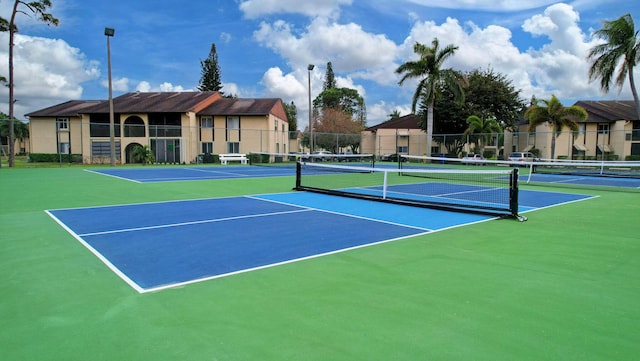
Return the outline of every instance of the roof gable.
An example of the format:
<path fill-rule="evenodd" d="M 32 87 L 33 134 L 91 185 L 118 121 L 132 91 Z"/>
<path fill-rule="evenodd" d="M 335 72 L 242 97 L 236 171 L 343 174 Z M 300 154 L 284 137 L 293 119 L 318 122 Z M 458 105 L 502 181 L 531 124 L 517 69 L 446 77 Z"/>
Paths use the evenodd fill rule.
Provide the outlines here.
<path fill-rule="evenodd" d="M 367 131 L 376 131 L 379 129 L 422 129 L 419 125 L 420 117 L 414 114 L 410 114 L 398 118 L 394 118 L 377 125 L 364 129 Z"/>
<path fill-rule="evenodd" d="M 638 120 L 638 118 L 634 101 L 577 101 L 574 105 L 582 107 L 587 111 L 588 115 L 586 122 L 612 122 L 620 120 Z"/>
<path fill-rule="evenodd" d="M 267 115 L 271 114 L 286 121 L 287 119 L 286 113 L 281 99 L 275 98 L 266 98 L 262 99 L 252 98 L 223 98 L 216 101 L 205 108 L 198 112 L 198 115 L 220 116 L 221 115 Z"/>

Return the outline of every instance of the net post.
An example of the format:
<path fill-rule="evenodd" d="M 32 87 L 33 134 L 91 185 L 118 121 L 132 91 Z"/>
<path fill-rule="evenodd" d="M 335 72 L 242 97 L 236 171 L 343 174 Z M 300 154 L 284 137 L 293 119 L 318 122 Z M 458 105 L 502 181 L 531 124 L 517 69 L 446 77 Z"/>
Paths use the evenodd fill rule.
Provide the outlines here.
<path fill-rule="evenodd" d="M 514 168 L 512 173 L 510 177 L 510 194 L 509 198 L 510 206 L 510 211 L 512 216 L 518 218 L 518 190 L 519 192 L 518 186 L 519 168 Z"/>
<path fill-rule="evenodd" d="M 302 166 L 301 165 L 301 161 L 298 160 L 296 163 L 296 184 L 294 189 L 297 190 L 299 190 L 301 186 L 301 170 Z"/>

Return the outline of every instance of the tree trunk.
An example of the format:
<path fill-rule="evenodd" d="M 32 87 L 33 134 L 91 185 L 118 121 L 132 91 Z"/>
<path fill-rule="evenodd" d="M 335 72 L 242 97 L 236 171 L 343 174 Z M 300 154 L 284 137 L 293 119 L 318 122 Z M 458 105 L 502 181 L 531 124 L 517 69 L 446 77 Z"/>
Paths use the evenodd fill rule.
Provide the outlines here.
<path fill-rule="evenodd" d="M 635 85 L 635 83 L 633 75 L 633 66 L 629 66 L 628 73 L 630 84 L 631 89 L 634 100 L 636 111 L 638 117 L 637 120 L 640 120 L 640 102 L 637 91 Z"/>
<path fill-rule="evenodd" d="M 431 155 L 432 142 L 433 130 L 434 112 L 433 110 L 434 104 L 434 100 L 431 100 L 428 106 L 427 113 L 427 127 L 426 132 L 427 130 L 426 151 L 426 156 L 430 157 Z"/>
<path fill-rule="evenodd" d="M 9 25 L 9 102 L 9 120 L 8 124 L 9 128 L 8 140 L 9 146 L 9 167 L 13 167 L 15 158 L 15 145 L 14 122 L 14 105 L 15 101 L 14 90 L 14 66 L 13 62 L 14 46 L 14 38 L 16 29 L 14 24 L 18 6 L 20 2 L 16 0 L 14 4 L 11 19 Z"/>

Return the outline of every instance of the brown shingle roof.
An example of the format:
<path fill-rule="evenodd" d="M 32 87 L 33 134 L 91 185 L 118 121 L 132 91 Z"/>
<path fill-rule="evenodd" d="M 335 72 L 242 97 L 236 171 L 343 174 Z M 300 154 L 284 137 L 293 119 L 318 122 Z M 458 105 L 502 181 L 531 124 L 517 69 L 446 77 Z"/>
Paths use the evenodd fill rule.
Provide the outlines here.
<path fill-rule="evenodd" d="M 26 116 L 33 117 L 77 117 L 84 113 L 87 108 L 93 107 L 103 102 L 109 103 L 106 101 L 97 100 L 89 101 L 76 100 L 72 100 L 63 103 L 39 110 L 26 114 Z"/>
<path fill-rule="evenodd" d="M 124 94 L 113 99 L 114 107 L 114 112 L 119 113 L 174 113 L 197 112 L 222 96 L 217 92 L 210 91 L 208 92 L 135 92 Z M 108 100 L 94 107 L 85 110 L 85 113 L 109 113 L 109 107 Z"/>
<path fill-rule="evenodd" d="M 259 99 L 247 98 L 222 98 L 198 112 L 198 115 L 208 115 L 212 116 L 221 115 L 265 115 L 272 114 L 283 120 L 287 120 L 286 114 L 281 99 L 275 98 L 263 98 Z"/>
<path fill-rule="evenodd" d="M 375 131 L 379 129 L 421 129 L 419 125 L 420 117 L 414 114 L 410 114 L 402 117 L 392 119 L 372 127 L 365 129 L 367 131 Z"/>
<path fill-rule="evenodd" d="M 637 120 L 638 117 L 636 111 L 635 105 L 633 101 L 577 101 L 574 105 L 582 107 L 587 111 L 588 115 L 586 122 L 592 123 L 599 122 L 612 122 L 620 120 Z"/>

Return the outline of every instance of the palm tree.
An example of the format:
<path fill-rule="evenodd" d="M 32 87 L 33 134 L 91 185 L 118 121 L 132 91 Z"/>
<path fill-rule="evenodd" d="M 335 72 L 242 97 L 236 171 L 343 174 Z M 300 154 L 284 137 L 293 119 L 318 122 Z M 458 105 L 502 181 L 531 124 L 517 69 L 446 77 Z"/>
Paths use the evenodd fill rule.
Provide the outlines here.
<path fill-rule="evenodd" d="M 399 83 L 401 86 L 405 80 L 415 78 L 420 79 L 412 100 L 412 112 L 415 113 L 417 103 L 420 98 L 424 98 L 427 108 L 427 123 L 426 127 L 427 135 L 427 155 L 431 155 L 431 149 L 433 130 L 434 108 L 434 103 L 442 84 L 446 84 L 453 92 L 457 101 L 464 101 L 464 95 L 462 85 L 463 80 L 460 75 L 451 69 L 443 69 L 441 68 L 445 60 L 454 55 L 458 47 L 453 45 L 448 45 L 442 49 L 439 48 L 439 42 L 437 38 L 433 39 L 431 48 L 418 42 L 414 46 L 414 52 L 419 55 L 419 59 L 415 61 L 409 61 L 399 66 L 396 70 L 396 74 L 404 74 Z"/>
<path fill-rule="evenodd" d="M 618 19 L 613 21 L 604 21 L 604 25 L 602 29 L 595 31 L 594 35 L 602 38 L 607 42 L 594 46 L 589 52 L 588 57 L 592 62 L 589 72 L 590 81 L 600 78 L 600 83 L 601 89 L 608 94 L 616 68 L 620 64 L 618 73 L 615 80 L 616 85 L 621 88 L 624 83 L 626 77 L 628 77 L 638 117 L 640 120 L 640 102 L 636 88 L 633 73 L 634 68 L 640 61 L 640 38 L 635 30 L 633 18 L 627 13 Z"/>
<path fill-rule="evenodd" d="M 525 111 L 524 116 L 529 122 L 529 132 L 535 131 L 537 126 L 546 122 L 552 128 L 551 159 L 555 159 L 555 153 L 556 137 L 561 133 L 563 128 L 566 127 L 573 131 L 574 133 L 578 131 L 578 125 L 574 119 L 581 121 L 587 120 L 588 115 L 584 108 L 577 106 L 564 107 L 554 94 L 550 100 L 536 100 L 536 104 L 531 106 Z M 543 105 L 539 105 L 541 102 Z"/>
<path fill-rule="evenodd" d="M 490 118 L 484 119 L 474 115 L 468 117 L 466 121 L 469 127 L 465 130 L 464 135 L 470 135 L 468 136 L 476 135 L 478 140 L 478 146 L 479 150 L 478 153 L 482 155 L 485 145 L 489 142 L 490 136 L 494 133 L 500 133 L 502 130 L 501 126 L 498 123 L 494 118 Z"/>
<path fill-rule="evenodd" d="M 139 145 L 133 149 L 132 154 L 133 158 L 137 161 L 142 163 L 144 165 L 148 164 L 152 164 L 155 161 L 153 153 L 149 147 L 148 145 L 141 146 Z"/>

